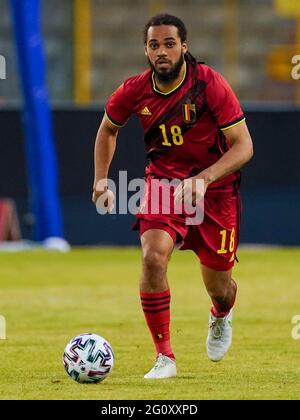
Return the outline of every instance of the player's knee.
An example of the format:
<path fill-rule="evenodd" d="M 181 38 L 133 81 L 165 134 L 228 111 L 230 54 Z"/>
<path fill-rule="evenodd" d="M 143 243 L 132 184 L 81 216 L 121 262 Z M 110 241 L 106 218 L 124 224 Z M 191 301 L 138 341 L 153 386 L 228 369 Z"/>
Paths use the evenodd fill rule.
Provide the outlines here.
<path fill-rule="evenodd" d="M 144 268 L 148 271 L 161 273 L 166 271 L 168 262 L 168 256 L 164 253 L 151 249 L 149 249 L 144 252 L 143 259 L 143 264 Z"/>

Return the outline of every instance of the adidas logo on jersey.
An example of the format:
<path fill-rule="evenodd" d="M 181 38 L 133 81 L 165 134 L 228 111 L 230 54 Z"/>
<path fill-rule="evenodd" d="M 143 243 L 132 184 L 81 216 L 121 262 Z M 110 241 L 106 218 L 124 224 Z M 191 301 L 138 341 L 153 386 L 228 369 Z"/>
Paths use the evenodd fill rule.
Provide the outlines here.
<path fill-rule="evenodd" d="M 149 107 L 145 107 L 141 112 L 141 115 L 146 115 L 151 116 L 152 114 L 148 108 Z"/>

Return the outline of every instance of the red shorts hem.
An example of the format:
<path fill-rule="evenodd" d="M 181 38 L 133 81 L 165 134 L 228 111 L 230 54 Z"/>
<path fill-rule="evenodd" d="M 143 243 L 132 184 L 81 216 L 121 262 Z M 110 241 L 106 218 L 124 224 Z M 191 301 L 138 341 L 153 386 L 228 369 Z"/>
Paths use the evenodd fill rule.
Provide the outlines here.
<path fill-rule="evenodd" d="M 138 219 L 136 223 L 134 224 L 133 229 L 134 230 L 139 230 L 140 236 L 141 236 L 147 231 L 153 229 L 157 229 L 162 230 L 168 233 L 171 237 L 175 245 L 177 238 L 177 232 L 169 226 L 163 222 L 159 222 L 151 221 L 143 219 Z"/>
<path fill-rule="evenodd" d="M 218 271 L 228 271 L 232 269 L 234 267 L 235 261 L 230 262 L 226 263 L 227 262 L 222 263 L 215 261 L 208 260 L 204 259 L 200 259 L 200 257 L 199 257 L 201 264 L 202 265 L 207 267 L 213 270 Z"/>

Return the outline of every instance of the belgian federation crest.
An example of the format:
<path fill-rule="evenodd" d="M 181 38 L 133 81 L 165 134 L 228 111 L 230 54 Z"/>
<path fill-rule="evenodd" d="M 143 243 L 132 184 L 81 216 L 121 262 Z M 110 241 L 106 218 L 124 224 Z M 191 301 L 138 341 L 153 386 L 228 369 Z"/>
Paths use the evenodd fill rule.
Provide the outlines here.
<path fill-rule="evenodd" d="M 182 105 L 183 109 L 183 118 L 185 123 L 190 124 L 195 123 L 197 118 L 196 107 L 196 105 L 194 104 L 189 103 L 185 103 Z"/>

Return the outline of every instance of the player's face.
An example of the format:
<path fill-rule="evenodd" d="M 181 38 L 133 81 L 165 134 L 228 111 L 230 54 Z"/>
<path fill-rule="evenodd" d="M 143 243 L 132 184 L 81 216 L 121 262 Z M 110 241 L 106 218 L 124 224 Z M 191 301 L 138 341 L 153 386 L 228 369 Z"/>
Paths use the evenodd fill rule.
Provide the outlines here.
<path fill-rule="evenodd" d="M 164 82 L 170 82 L 179 76 L 184 60 L 184 55 L 187 51 L 187 45 L 184 41 L 183 44 L 179 36 L 177 27 L 170 25 L 161 25 L 159 26 L 153 26 L 148 29 L 147 43 L 145 46 L 145 53 L 148 59 L 150 65 L 158 79 Z"/>

